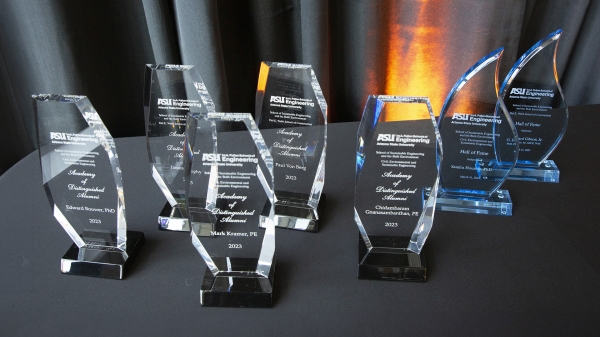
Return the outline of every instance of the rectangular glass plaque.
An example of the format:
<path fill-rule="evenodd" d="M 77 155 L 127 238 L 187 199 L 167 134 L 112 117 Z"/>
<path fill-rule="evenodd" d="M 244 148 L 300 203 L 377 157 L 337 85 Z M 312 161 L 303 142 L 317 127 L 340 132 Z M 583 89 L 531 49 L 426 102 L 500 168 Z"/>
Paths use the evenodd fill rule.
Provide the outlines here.
<path fill-rule="evenodd" d="M 560 173 L 554 161 L 547 159 L 561 141 L 566 129 L 568 121 L 568 110 L 559 81 L 556 66 L 556 54 L 562 30 L 559 29 L 535 44 L 519 59 L 509 72 L 502 85 L 500 93 L 506 103 L 507 108 L 516 127 L 519 139 L 519 155 L 515 166 L 507 179 L 558 183 Z"/>
<path fill-rule="evenodd" d="M 121 279 L 137 255 L 145 240 L 143 232 L 128 231 L 125 216 L 125 207 L 121 171 L 114 141 L 87 96 L 38 94 L 33 96 L 33 101 L 36 119 L 38 148 L 44 187 L 54 216 L 74 243 L 61 260 L 61 271 L 66 274 Z"/>
<path fill-rule="evenodd" d="M 275 212 L 275 223 L 276 227 L 315 232 L 319 229 L 319 221 L 325 202 L 325 196 L 322 192 L 324 184 L 327 124 L 327 104 L 313 70 L 310 65 L 269 62 L 262 62 L 256 97 L 256 121 L 274 160 Z M 270 205 L 266 203 L 261 220 L 261 228 L 268 218 Z"/>
<path fill-rule="evenodd" d="M 435 120 L 428 97 L 416 97 L 385 96 L 369 96 L 359 127 L 356 158 L 356 175 L 354 205 L 356 223 L 359 229 L 359 268 L 358 277 L 362 279 L 371 279 L 405 281 L 425 281 L 427 276 L 426 262 L 422 250 L 433 224 L 438 184 L 438 163 L 441 158 L 438 153 L 441 149 Z"/>
<path fill-rule="evenodd" d="M 275 230 L 273 222 L 273 207 L 271 206 L 264 230 L 258 227 L 260 212 L 267 199 L 273 204 L 273 160 L 251 115 L 247 113 L 209 113 L 197 115 L 189 114 L 185 150 L 187 190 L 186 194 L 189 220 L 192 227 L 206 221 L 205 209 L 209 210 L 216 219 L 213 229 L 205 236 L 198 236 L 195 231 L 191 232 L 193 244 L 207 265 L 203 284 L 200 293 L 201 306 L 254 307 L 272 307 L 275 264 Z M 209 175 L 208 184 L 192 183 L 194 174 Z"/>
<path fill-rule="evenodd" d="M 214 105 L 210 96 L 195 67 L 186 65 L 150 65 L 146 65 L 144 98 L 144 107 L 147 143 L 149 159 L 152 166 L 152 176 L 165 196 L 167 201 L 158 218 L 159 229 L 173 231 L 189 231 L 190 229 L 185 208 L 185 193 L 183 147 L 187 117 L 188 113 L 203 113 L 214 112 Z M 197 226 L 198 230 L 204 226 Z"/>
<path fill-rule="evenodd" d="M 512 203 L 508 191 L 499 189 L 514 166 L 518 151 L 518 141 L 516 141 L 516 131 L 502 100 L 497 94 L 497 68 L 504 48 L 500 48 L 481 59 L 460 78 L 449 93 L 441 112 L 438 125 L 444 147 L 444 158 L 440 170 L 440 186 L 437 203 L 437 210 L 508 216 L 512 215 Z"/>

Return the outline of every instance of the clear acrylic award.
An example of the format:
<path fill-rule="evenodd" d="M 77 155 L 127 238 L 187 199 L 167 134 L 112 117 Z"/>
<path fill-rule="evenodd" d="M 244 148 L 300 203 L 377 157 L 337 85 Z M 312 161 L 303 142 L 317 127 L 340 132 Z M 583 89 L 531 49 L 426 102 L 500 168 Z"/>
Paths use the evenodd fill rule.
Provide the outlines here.
<path fill-rule="evenodd" d="M 273 201 L 273 160 L 250 113 L 210 113 L 197 115 L 189 114 L 185 151 L 186 181 L 190 182 L 186 192 L 189 222 L 193 228 L 198 223 L 207 223 L 206 209 L 216 221 L 208 236 L 200 236 L 191 230 L 192 242 L 207 266 L 200 294 L 201 306 L 250 307 L 271 307 L 272 303 L 275 266 L 275 231 L 272 205 L 263 229 L 258 227 L 260 215 L 266 200 Z M 210 177 L 207 184 L 196 184 L 192 175 L 206 175 Z"/>
<path fill-rule="evenodd" d="M 567 128 L 568 116 L 568 110 L 559 81 L 556 66 L 556 54 L 562 30 L 559 29 L 535 44 L 517 61 L 508 74 L 501 87 L 500 92 L 517 130 L 519 139 L 519 152 L 517 162 L 507 179 L 558 183 L 560 172 L 553 160 L 547 160 L 561 140 Z"/>
<path fill-rule="evenodd" d="M 427 268 L 422 250 L 433 224 L 438 184 L 438 170 L 441 159 L 441 147 L 439 135 L 429 100 L 425 97 L 380 96 L 369 96 L 359 127 L 357 139 L 355 195 L 354 207 L 356 223 L 359 229 L 359 267 L 358 278 L 363 279 L 372 279 L 406 281 L 425 281 Z"/>
<path fill-rule="evenodd" d="M 499 48 L 480 60 L 459 79 L 448 95 L 440 114 L 438 125 L 444 146 L 444 159 L 440 169 L 440 186 L 437 203 L 438 210 L 508 216 L 512 215 L 512 202 L 508 191 L 499 189 L 515 164 L 518 151 L 518 141 L 516 141 L 516 131 L 501 97 L 497 95 L 498 82 L 497 77 L 499 61 L 503 52 L 503 48 Z"/>
<path fill-rule="evenodd" d="M 74 243 L 61 260 L 61 272 L 67 274 L 122 279 L 126 271 L 138 253 L 145 240 L 143 232 L 127 231 L 123 186 L 118 157 L 113 139 L 87 97 L 83 96 L 38 94 L 32 96 L 36 119 L 38 148 L 44 187 L 54 216 Z"/>
<path fill-rule="evenodd" d="M 185 209 L 185 193 L 183 149 L 187 116 L 189 112 L 197 114 L 202 113 L 214 112 L 214 105 L 199 74 L 194 66 L 180 65 L 147 65 L 145 76 L 144 105 L 147 144 L 149 158 L 152 168 L 152 176 L 165 196 L 167 201 L 158 218 L 159 230 L 186 231 L 190 230 Z"/>
<path fill-rule="evenodd" d="M 262 62 L 261 66 L 256 97 L 256 121 L 274 160 L 274 173 L 275 227 L 314 232 L 318 231 L 320 218 L 325 202 L 325 196 L 322 192 L 324 186 L 327 122 L 327 104 L 313 70 L 310 65 L 268 62 Z M 261 228 L 268 219 L 271 205 L 265 204 L 261 219 Z"/>

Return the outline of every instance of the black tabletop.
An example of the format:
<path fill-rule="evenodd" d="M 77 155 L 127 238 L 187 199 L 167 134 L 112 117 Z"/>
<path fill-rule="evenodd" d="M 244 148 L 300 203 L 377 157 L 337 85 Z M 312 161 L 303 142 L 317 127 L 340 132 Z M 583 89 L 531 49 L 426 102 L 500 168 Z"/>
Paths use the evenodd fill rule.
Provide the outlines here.
<path fill-rule="evenodd" d="M 561 170 L 559 184 L 509 181 L 502 187 L 509 190 L 514 204 L 513 217 L 437 212 L 433 228 L 425 248 L 429 269 L 427 283 L 415 283 L 357 280 L 358 236 L 353 217 L 353 187 L 356 132 L 359 123 L 329 124 L 325 192 L 327 196 L 326 211 L 318 234 L 277 229 L 277 269 L 275 277 L 275 303 L 272 309 L 208 308 L 200 306 L 199 295 L 205 264 L 193 247 L 188 234 L 158 231 L 156 221 L 165 200 L 152 178 L 143 137 L 117 139 L 117 149 L 122 166 L 128 229 L 145 232 L 147 241 L 125 281 L 62 275 L 58 263 L 72 242 L 54 218 L 43 190 L 37 152 L 30 154 L 0 177 L 0 336 L 264 336 L 407 336 L 516 335 L 565 336 L 598 335 L 600 331 L 600 181 L 599 177 L 600 105 L 570 108 L 571 117 L 565 138 L 551 157 Z"/>

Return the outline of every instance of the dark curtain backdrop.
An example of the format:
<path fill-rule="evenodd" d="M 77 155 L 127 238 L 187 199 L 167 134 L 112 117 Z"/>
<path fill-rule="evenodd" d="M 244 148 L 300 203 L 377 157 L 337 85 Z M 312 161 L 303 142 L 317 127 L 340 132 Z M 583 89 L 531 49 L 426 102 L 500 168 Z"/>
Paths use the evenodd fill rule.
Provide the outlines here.
<path fill-rule="evenodd" d="M 219 111 L 252 112 L 260 60 L 312 64 L 328 101 L 330 122 L 359 121 L 368 94 L 384 94 L 429 96 L 435 111 L 439 112 L 447 93 L 459 77 L 476 61 L 494 49 L 504 46 L 501 79 L 518 57 L 537 41 L 558 28 L 564 29 L 557 57 L 558 70 L 568 105 L 600 104 L 600 66 L 597 60 L 600 53 L 600 1 L 588 0 L 386 0 L 379 1 L 340 0 L 0 0 L 0 174 L 35 148 L 34 114 L 31 99 L 33 93 L 79 94 L 88 96 L 114 137 L 144 135 L 142 99 L 145 63 L 193 64 L 197 66 Z"/>

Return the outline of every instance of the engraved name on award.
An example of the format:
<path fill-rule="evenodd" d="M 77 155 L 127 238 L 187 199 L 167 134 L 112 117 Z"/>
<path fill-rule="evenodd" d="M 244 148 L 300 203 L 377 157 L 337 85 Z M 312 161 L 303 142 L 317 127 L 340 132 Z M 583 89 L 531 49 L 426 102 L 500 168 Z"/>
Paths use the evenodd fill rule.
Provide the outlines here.
<path fill-rule="evenodd" d="M 186 121 L 188 112 L 197 113 L 203 113 L 214 112 L 214 105 L 195 67 L 186 65 L 147 65 L 145 75 L 144 108 L 148 154 L 152 169 L 152 176 L 168 200 L 158 217 L 158 225 L 160 230 L 179 231 L 190 231 L 185 208 L 185 189 L 183 161 L 183 146 L 185 134 Z"/>
<path fill-rule="evenodd" d="M 508 191 L 499 189 L 515 163 L 518 151 L 518 142 L 514 141 L 516 137 L 516 131 L 502 100 L 497 94 L 497 68 L 504 49 L 500 48 L 481 59 L 460 78 L 449 93 L 441 112 L 438 125 L 444 146 L 444 159 L 440 171 L 440 189 L 437 202 L 437 210 L 508 216 L 512 215 L 512 203 Z"/>
<path fill-rule="evenodd" d="M 123 186 L 120 167 L 114 141 L 94 108 L 86 96 L 38 94 L 32 96 L 36 118 L 38 147 L 44 187 L 55 218 L 67 233 L 74 243 L 61 260 L 61 272 L 66 274 L 121 279 L 137 255 L 145 240 L 143 232 L 127 231 Z"/>
<path fill-rule="evenodd" d="M 558 183 L 560 172 L 553 160 L 547 159 L 560 142 L 567 128 L 568 116 L 568 110 L 559 81 L 556 66 L 556 54 L 562 30 L 557 30 L 531 47 L 514 65 L 505 79 L 500 90 L 500 94 L 504 99 L 505 103 L 517 130 L 519 139 L 519 152 L 517 162 L 507 179 Z"/>
<path fill-rule="evenodd" d="M 356 223 L 359 229 L 359 278 L 404 281 L 425 281 L 427 274 L 426 262 L 422 252 L 423 247 L 432 227 L 436 201 L 438 182 L 438 164 L 441 159 L 440 139 L 429 99 L 425 97 L 380 96 L 369 96 L 359 127 L 356 158 L 356 175 L 354 205 Z"/>
<path fill-rule="evenodd" d="M 327 104 L 313 70 L 310 65 L 267 62 L 262 62 L 261 66 L 256 96 L 256 121 L 274 160 L 275 212 L 275 226 L 279 227 L 313 232 L 318 231 L 320 219 L 325 201 L 325 196 L 322 192 L 324 184 L 327 123 Z M 266 204 L 261 219 L 261 227 L 264 227 L 263 221 L 268 219 L 270 205 Z"/>
<path fill-rule="evenodd" d="M 252 307 L 272 307 L 275 264 L 275 228 L 272 220 L 273 216 L 272 205 L 265 223 L 265 230 L 258 227 L 260 212 L 267 200 L 273 200 L 273 160 L 250 113 L 210 113 L 206 115 L 189 115 L 185 151 L 186 181 L 192 182 L 191 174 L 202 174 L 210 176 L 207 185 L 189 184 L 186 192 L 189 220 L 192 227 L 198 222 L 206 222 L 205 208 L 210 210 L 216 221 L 209 237 L 197 235 L 195 231 L 191 231 L 192 243 L 207 265 L 200 295 L 201 306 Z"/>

